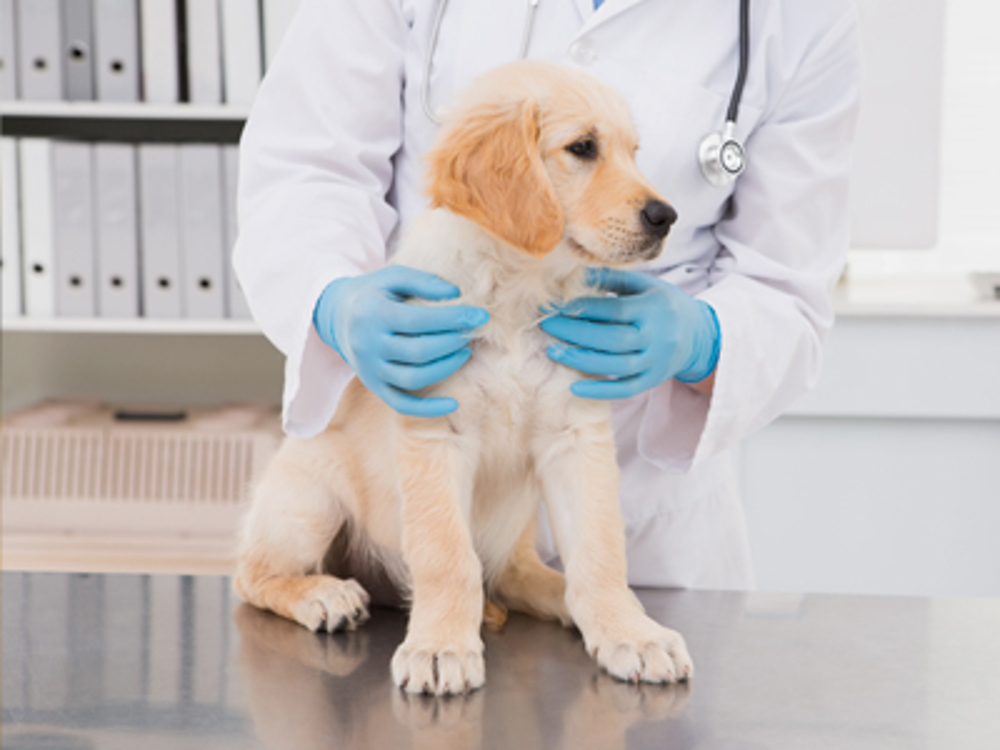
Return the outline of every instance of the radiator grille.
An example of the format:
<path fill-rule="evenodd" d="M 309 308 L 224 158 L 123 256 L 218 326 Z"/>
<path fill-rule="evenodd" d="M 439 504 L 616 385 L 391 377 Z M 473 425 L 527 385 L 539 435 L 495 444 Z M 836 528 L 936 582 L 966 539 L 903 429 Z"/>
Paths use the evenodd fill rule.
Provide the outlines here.
<path fill-rule="evenodd" d="M 183 502 L 235 504 L 242 500 L 247 486 L 257 471 L 276 449 L 277 437 L 270 430 L 250 430 L 239 432 L 201 432 L 191 429 L 160 429 L 59 427 L 23 428 L 5 426 L 2 433 L 2 486 L 4 499 L 27 500 L 99 500 L 119 502 Z"/>

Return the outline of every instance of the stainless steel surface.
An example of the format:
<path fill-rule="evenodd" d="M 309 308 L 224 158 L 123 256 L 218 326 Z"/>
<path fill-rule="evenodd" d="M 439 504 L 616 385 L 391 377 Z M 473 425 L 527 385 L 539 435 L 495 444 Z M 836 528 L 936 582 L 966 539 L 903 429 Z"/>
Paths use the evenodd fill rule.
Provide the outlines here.
<path fill-rule="evenodd" d="M 487 685 L 469 696 L 444 700 L 405 696 L 389 682 L 389 659 L 405 630 L 403 613 L 379 609 L 363 629 L 353 634 L 317 635 L 282 619 L 236 604 L 227 579 L 215 577 L 87 575 L 5 573 L 3 577 L 3 747 L 7 750 L 266 748 L 450 749 L 531 748 L 682 748 L 719 749 L 783 748 L 995 750 L 1000 742 L 1000 600 L 932 599 L 646 591 L 639 594 L 653 617 L 685 633 L 699 670 L 691 686 L 631 686 L 618 683 L 597 671 L 574 632 L 514 615 L 502 633 L 486 633 Z"/>

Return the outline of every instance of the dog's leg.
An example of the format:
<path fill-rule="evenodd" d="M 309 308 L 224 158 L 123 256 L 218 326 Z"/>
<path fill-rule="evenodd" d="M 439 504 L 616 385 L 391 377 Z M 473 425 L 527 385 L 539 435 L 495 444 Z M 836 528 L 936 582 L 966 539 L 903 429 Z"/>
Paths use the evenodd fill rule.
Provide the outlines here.
<path fill-rule="evenodd" d="M 591 423 L 539 442 L 537 464 L 558 547 L 566 570 L 568 610 L 584 638 L 586 648 L 613 677 L 634 682 L 671 682 L 691 677 L 693 666 L 682 637 L 649 618 L 627 584 L 624 529 L 618 498 L 619 477 L 612 431 L 609 423 Z"/>
<path fill-rule="evenodd" d="M 347 519 L 343 508 L 319 479 L 311 476 L 302 466 L 290 465 L 284 453 L 279 453 L 266 470 L 255 490 L 253 504 L 244 527 L 234 586 L 238 595 L 248 603 L 298 622 L 313 631 L 351 629 L 368 618 L 369 596 L 357 582 L 319 574 L 326 550 Z"/>
<path fill-rule="evenodd" d="M 533 518 L 521 535 L 506 566 L 496 581 L 495 592 L 498 601 L 510 609 L 547 620 L 556 620 L 565 626 L 572 625 L 572 620 L 565 603 L 566 589 L 565 577 L 545 564 L 538 555 L 535 545 L 535 523 Z"/>
<path fill-rule="evenodd" d="M 401 484 L 403 492 L 403 555 L 410 574 L 413 601 L 406 639 L 398 648 L 392 660 L 392 675 L 395 683 L 409 692 L 441 695 L 459 693 L 480 687 L 484 682 L 483 645 L 480 634 L 484 606 L 481 564 L 474 549 L 468 521 L 471 510 L 472 479 L 456 443 L 449 437 L 417 437 L 412 432 L 403 439 L 399 454 Z"/>

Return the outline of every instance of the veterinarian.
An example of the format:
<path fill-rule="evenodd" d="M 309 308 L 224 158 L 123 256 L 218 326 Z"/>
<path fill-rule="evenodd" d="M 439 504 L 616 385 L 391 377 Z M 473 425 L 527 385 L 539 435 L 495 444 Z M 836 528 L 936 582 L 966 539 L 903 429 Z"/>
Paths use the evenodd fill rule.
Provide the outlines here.
<path fill-rule="evenodd" d="M 637 165 L 680 214 L 659 260 L 631 271 L 595 271 L 595 278 L 614 296 L 573 305 L 543 322 L 554 343 L 549 356 L 582 372 L 610 377 L 573 385 L 579 397 L 613 400 L 632 585 L 741 589 L 753 586 L 749 549 L 734 467 L 733 448 L 773 420 L 817 381 L 823 340 L 834 319 L 829 293 L 843 267 L 848 241 L 847 189 L 850 147 L 859 94 L 858 30 L 852 1 L 752 0 L 744 82 L 736 124 L 724 126 L 741 55 L 737 0 L 608 0 L 595 10 L 590 0 L 545 0 L 520 4 L 459 0 L 305 0 L 261 87 L 244 133 L 239 197 L 241 230 L 233 264 L 258 324 L 286 356 L 284 426 L 288 434 L 309 438 L 325 428 L 347 383 L 355 374 L 388 405 L 403 413 L 433 417 L 458 408 L 450 399 L 421 399 L 410 392 L 447 378 L 469 359 L 468 335 L 487 320 L 484 311 L 458 304 L 420 309 L 408 299 L 451 300 L 459 294 L 451 284 L 418 271 L 387 265 L 401 228 L 424 208 L 421 156 L 430 145 L 449 97 L 478 74 L 523 55 L 578 67 L 616 87 L 629 100 L 642 140 Z M 702 168 L 705 136 L 724 130 L 745 151 L 746 171 L 720 186 Z M 390 350 L 369 345 L 392 332 L 411 334 Z M 638 329 L 641 354 L 622 346 L 621 331 Z M 543 527 L 539 543 L 550 558 L 556 555 Z M 598 306 L 606 321 L 593 321 Z"/>

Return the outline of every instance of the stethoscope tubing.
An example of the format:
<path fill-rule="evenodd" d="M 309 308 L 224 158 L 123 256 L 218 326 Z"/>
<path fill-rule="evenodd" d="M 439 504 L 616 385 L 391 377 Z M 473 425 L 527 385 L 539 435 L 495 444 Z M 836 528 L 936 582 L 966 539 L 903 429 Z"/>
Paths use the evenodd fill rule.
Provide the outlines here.
<path fill-rule="evenodd" d="M 421 88 L 421 104 L 427 118 L 436 125 L 440 125 L 444 122 L 435 114 L 430 104 L 430 82 L 433 64 L 433 53 L 437 46 L 444 17 L 449 0 L 439 0 L 437 11 L 435 15 L 428 46 L 428 50 L 424 60 L 423 78 Z M 525 23 L 517 60 L 522 60 L 526 58 L 535 21 L 535 17 L 540 0 L 528 0 L 528 13 Z"/>
<path fill-rule="evenodd" d="M 702 168 L 711 183 L 722 186 L 741 174 L 745 166 L 745 152 L 742 144 L 734 138 L 739 109 L 749 69 L 750 0 L 740 0 L 739 17 L 739 58 L 737 75 L 727 108 L 725 126 L 722 132 L 710 134 L 705 140 L 699 153 Z M 437 126 L 444 123 L 434 112 L 430 102 L 430 86 L 434 55 L 449 0 L 439 0 L 432 26 L 423 68 L 423 79 L 421 83 L 421 104 L 427 118 Z M 732 143 L 738 150 L 742 165 L 736 173 L 722 167 L 720 147 L 706 151 L 704 143 L 715 138 L 719 144 Z M 540 0 L 528 0 L 528 11 L 522 36 L 518 59 L 526 59 Z M 723 176 L 723 182 L 718 181 L 719 175 Z M 716 179 L 710 176 L 713 171 Z M 710 152 L 712 157 L 704 155 Z"/>

